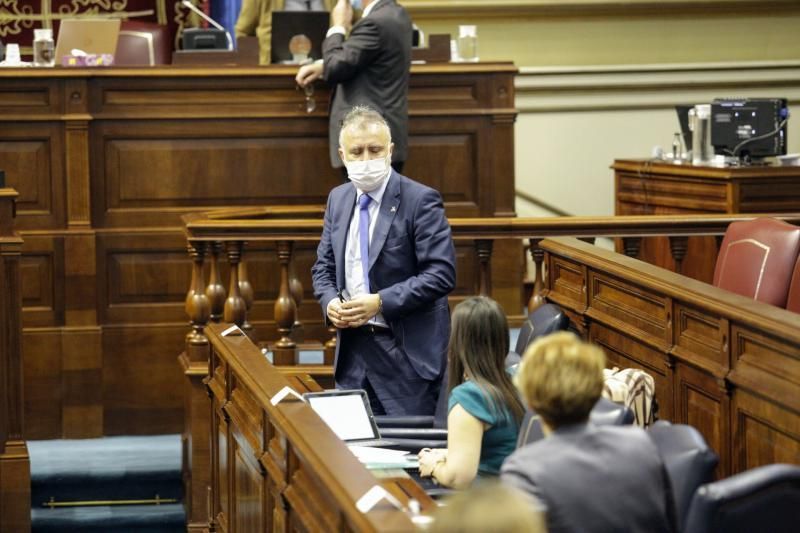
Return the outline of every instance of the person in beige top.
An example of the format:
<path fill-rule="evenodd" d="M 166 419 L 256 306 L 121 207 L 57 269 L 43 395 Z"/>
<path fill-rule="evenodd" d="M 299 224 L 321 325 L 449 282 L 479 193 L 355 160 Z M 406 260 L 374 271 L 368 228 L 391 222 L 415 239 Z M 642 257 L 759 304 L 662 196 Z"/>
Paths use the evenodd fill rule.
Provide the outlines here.
<path fill-rule="evenodd" d="M 272 20 L 271 15 L 273 11 L 292 10 L 323 10 L 330 11 L 335 0 L 243 0 L 241 9 L 235 25 L 235 31 L 236 37 L 257 36 L 259 43 L 259 64 L 270 64 L 271 48 Z"/>

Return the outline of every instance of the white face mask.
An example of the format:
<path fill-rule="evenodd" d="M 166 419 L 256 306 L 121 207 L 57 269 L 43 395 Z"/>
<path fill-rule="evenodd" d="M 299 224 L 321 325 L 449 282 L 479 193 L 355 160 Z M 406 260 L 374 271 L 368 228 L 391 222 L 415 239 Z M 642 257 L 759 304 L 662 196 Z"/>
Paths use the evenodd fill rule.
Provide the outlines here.
<path fill-rule="evenodd" d="M 366 192 L 370 192 L 380 187 L 391 171 L 390 160 L 390 155 L 384 158 L 372 159 L 364 161 L 360 160 L 354 161 L 344 161 L 348 173 L 348 177 L 355 186 L 360 190 Z"/>

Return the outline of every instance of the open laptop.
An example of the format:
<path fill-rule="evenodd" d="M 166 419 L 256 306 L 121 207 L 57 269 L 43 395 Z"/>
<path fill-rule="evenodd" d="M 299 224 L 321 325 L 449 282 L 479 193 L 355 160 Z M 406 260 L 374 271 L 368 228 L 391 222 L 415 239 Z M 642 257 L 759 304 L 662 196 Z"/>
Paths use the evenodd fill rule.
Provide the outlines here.
<path fill-rule="evenodd" d="M 55 54 L 56 63 L 60 64 L 63 56 L 69 55 L 73 49 L 78 49 L 88 54 L 115 54 L 120 28 L 121 19 L 85 19 L 65 19 L 61 21 L 56 41 Z"/>
<path fill-rule="evenodd" d="M 349 445 L 379 447 L 392 445 L 393 441 L 381 439 L 378 427 L 375 421 L 366 392 L 362 390 L 330 390 L 321 392 L 305 393 L 303 396 L 315 412 L 324 420 L 337 436 Z"/>
<path fill-rule="evenodd" d="M 322 58 L 321 46 L 329 27 L 330 14 L 326 11 L 272 11 L 271 59 L 271 63 L 275 64 L 296 62 L 289 45 L 293 37 L 303 34 L 310 42 L 310 51 L 307 58 L 313 61 Z"/>

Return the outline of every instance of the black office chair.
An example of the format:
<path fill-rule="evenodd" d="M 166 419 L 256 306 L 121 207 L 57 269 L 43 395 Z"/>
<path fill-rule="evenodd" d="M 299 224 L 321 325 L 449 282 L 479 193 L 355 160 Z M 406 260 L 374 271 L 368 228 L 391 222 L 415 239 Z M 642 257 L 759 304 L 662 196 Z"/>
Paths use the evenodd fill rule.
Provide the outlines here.
<path fill-rule="evenodd" d="M 679 531 L 683 529 L 692 499 L 698 487 L 713 480 L 714 471 L 718 463 L 718 456 L 708 445 L 700 433 L 692 426 L 681 424 L 673 424 L 663 420 L 655 423 L 646 431 L 656 446 L 664 464 L 671 486 Z"/>
<path fill-rule="evenodd" d="M 700 486 L 691 503 L 686 523 L 685 533 L 791 533 L 798 531 L 800 511 L 800 466 L 784 464 L 774 464 L 752 469 L 719 481 Z"/>
<path fill-rule="evenodd" d="M 631 425 L 634 421 L 634 414 L 632 410 L 622 405 L 602 397 L 597 402 L 590 413 L 590 421 L 596 425 Z M 518 448 L 537 441 L 544 437 L 540 418 L 533 412 L 529 410 L 525 415 L 521 424 L 520 430 L 517 443 Z"/>
<path fill-rule="evenodd" d="M 505 362 L 507 368 L 513 367 L 519 363 L 523 354 L 532 341 L 540 337 L 558 331 L 562 331 L 568 329 L 569 325 L 569 318 L 557 305 L 547 303 L 542 305 L 530 313 L 526 321 L 522 326 L 515 347 L 513 351 L 509 352 Z"/>

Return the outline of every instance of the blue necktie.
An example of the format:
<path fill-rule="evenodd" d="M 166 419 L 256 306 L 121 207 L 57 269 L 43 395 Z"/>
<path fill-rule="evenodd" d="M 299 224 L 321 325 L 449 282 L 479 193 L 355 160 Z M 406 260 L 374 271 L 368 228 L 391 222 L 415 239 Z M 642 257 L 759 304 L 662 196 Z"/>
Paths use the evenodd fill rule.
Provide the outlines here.
<path fill-rule="evenodd" d="M 361 263 L 363 272 L 365 292 L 369 295 L 370 291 L 368 274 L 369 264 L 369 225 L 370 221 L 368 208 L 371 198 L 368 194 L 362 194 L 358 201 L 360 210 L 359 217 L 359 243 L 361 259 Z"/>

